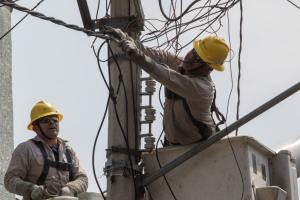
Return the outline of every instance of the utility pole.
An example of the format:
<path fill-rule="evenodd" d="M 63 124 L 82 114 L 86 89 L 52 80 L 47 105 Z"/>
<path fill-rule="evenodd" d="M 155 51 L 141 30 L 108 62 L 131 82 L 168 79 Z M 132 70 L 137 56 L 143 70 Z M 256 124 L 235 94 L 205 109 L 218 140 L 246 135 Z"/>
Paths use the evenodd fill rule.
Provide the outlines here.
<path fill-rule="evenodd" d="M 0 40 L 0 140 L 2 143 L 0 149 L 0 199 L 10 200 L 14 200 L 13 194 L 10 194 L 5 190 L 3 181 L 4 175 L 9 163 L 14 146 L 13 141 L 13 113 L 12 90 L 12 64 L 11 41 L 11 36 L 12 35 L 8 34 Z M 4 35 L 11 27 L 11 9 L 3 5 L 0 9 L 0 37 Z"/>
<path fill-rule="evenodd" d="M 126 57 L 116 43 L 112 42 L 108 44 L 108 54 L 111 59 L 108 60 L 109 70 L 109 74 L 110 98 L 108 114 L 108 138 L 107 159 L 104 170 L 107 176 L 107 199 L 112 200 L 138 200 L 141 193 L 138 188 L 138 184 L 136 179 L 142 173 L 142 169 L 138 165 L 140 156 L 138 152 L 140 144 L 138 137 L 139 129 L 140 109 L 140 80 L 141 70 Z M 95 31 L 100 30 L 105 26 L 119 28 L 126 32 L 134 39 L 138 39 L 141 30 L 143 30 L 144 18 L 143 12 L 140 0 L 111 0 L 111 13 L 110 17 L 105 17 L 100 19 L 92 20 L 90 15 L 87 0 L 77 0 L 78 5 L 83 23 L 84 28 Z"/>
<path fill-rule="evenodd" d="M 139 68 L 123 55 L 123 53 L 117 45 L 112 42 L 111 46 L 108 50 L 110 56 L 117 55 L 116 58 L 109 61 L 110 78 L 111 82 L 112 92 L 116 99 L 115 104 L 112 99 L 109 104 L 108 133 L 108 146 L 106 167 L 107 177 L 107 196 L 109 200 L 131 200 L 138 199 L 140 192 L 137 188 L 137 182 L 134 180 L 132 172 L 139 173 L 138 160 L 136 154 L 139 144 L 137 137 L 139 130 L 138 122 L 140 117 L 138 109 L 140 104 L 139 93 L 140 84 L 139 79 L 141 72 Z M 120 27 L 119 24 L 124 27 L 122 29 L 135 39 L 137 39 L 139 32 L 139 28 L 135 27 L 127 29 L 128 26 L 134 22 L 142 20 L 141 7 L 139 1 L 135 0 L 111 0 L 111 22 L 116 24 L 114 27 Z M 131 21 L 132 17 L 136 17 L 136 20 Z M 120 124 L 123 129 L 121 131 Z M 125 141 L 124 137 L 128 138 Z"/>

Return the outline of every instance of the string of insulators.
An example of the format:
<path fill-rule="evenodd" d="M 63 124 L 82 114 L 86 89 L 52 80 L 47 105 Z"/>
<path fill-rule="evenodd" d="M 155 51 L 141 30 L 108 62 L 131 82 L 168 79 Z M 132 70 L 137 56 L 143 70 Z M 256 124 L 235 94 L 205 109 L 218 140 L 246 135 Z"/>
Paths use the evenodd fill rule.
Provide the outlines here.
<path fill-rule="evenodd" d="M 152 96 L 156 90 L 155 85 L 156 87 L 156 81 L 155 81 L 150 77 L 144 77 L 146 78 L 141 78 L 140 80 L 145 82 L 145 92 L 141 92 L 140 95 L 143 96 L 148 96 L 149 100 L 147 105 L 140 106 L 140 109 L 144 109 L 145 113 L 144 120 L 139 122 L 141 123 L 139 124 L 148 124 L 148 132 L 143 134 L 143 133 L 139 135 L 140 138 L 144 138 L 144 143 L 145 141 L 144 148 L 151 151 L 152 150 L 155 148 L 155 137 L 153 137 L 152 130 L 152 124 L 156 117 L 155 118 L 156 111 L 152 106 Z"/>

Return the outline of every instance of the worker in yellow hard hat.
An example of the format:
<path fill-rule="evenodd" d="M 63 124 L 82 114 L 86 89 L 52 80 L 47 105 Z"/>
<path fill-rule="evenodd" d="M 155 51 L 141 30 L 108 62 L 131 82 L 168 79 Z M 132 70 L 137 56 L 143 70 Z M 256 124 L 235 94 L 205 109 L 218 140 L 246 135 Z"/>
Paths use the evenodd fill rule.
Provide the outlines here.
<path fill-rule="evenodd" d="M 87 190 L 88 180 L 86 173 L 80 166 L 78 158 L 75 154 L 74 150 L 66 143 L 66 141 L 58 137 L 59 131 L 59 124 L 63 117 L 54 106 L 44 101 L 38 101 L 33 107 L 31 111 L 31 118 L 27 128 L 35 132 L 37 136 L 29 140 L 18 145 L 14 151 L 4 179 L 5 186 L 8 191 L 23 196 L 25 200 L 39 200 L 57 196 L 74 196 Z"/>
<path fill-rule="evenodd" d="M 214 110 L 219 114 L 218 110 L 214 104 L 214 97 L 215 95 L 214 84 L 209 74 L 214 70 L 219 71 L 224 71 L 224 62 L 230 49 L 223 39 L 215 36 L 209 36 L 193 42 L 193 48 L 182 58 L 169 52 L 159 50 L 146 47 L 141 44 L 137 44 L 133 39 L 119 29 L 107 28 L 103 33 L 114 37 L 121 41 L 119 45 L 129 58 L 138 65 L 152 77 L 165 86 L 164 119 L 163 117 L 165 135 L 166 139 L 172 144 L 182 144 L 182 145 L 194 143 L 209 138 L 211 135 L 216 133 L 216 125 L 213 120 L 212 115 L 212 110 Z"/>

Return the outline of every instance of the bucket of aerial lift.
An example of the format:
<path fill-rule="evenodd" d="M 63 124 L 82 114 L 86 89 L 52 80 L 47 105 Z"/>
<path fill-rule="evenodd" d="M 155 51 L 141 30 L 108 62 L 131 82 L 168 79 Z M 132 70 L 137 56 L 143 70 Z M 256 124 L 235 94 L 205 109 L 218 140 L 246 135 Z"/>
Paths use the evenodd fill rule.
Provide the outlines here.
<path fill-rule="evenodd" d="M 98 193 L 92 192 L 86 192 L 78 194 L 78 197 L 74 197 L 64 196 L 54 197 L 47 200 L 103 200 L 102 196 Z"/>
<path fill-rule="evenodd" d="M 287 150 L 292 154 L 292 158 L 295 159 L 297 172 L 297 176 L 299 179 L 300 175 L 300 139 L 297 140 L 297 141 L 293 143 L 283 147 L 278 150 L 277 152 L 279 152 L 283 150 Z"/>

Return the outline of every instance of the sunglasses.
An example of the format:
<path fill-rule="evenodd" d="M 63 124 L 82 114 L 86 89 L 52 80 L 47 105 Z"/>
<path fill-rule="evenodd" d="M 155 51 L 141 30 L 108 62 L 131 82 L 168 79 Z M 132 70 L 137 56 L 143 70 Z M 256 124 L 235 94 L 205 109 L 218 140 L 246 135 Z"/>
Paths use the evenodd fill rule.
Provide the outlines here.
<path fill-rule="evenodd" d="M 60 122 L 59 121 L 57 118 L 53 118 L 47 117 L 45 118 L 43 118 L 39 120 L 40 123 L 47 124 L 52 123 L 56 124 Z"/>

